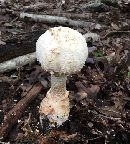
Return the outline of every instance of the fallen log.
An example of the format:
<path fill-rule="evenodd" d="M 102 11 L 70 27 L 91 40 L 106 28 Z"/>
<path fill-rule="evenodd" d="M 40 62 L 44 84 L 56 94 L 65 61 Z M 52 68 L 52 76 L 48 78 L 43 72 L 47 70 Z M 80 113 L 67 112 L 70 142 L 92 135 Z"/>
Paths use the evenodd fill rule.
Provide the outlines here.
<path fill-rule="evenodd" d="M 0 140 L 1 140 L 5 139 L 8 135 L 12 127 L 17 123 L 18 119 L 20 119 L 22 115 L 26 109 L 29 104 L 37 97 L 38 93 L 42 90 L 43 86 L 42 85 L 37 83 L 37 84 L 34 85 L 31 90 L 27 93 L 25 97 L 24 97 L 15 105 L 13 109 L 8 112 L 3 121 L 1 126 L 0 127 Z"/>

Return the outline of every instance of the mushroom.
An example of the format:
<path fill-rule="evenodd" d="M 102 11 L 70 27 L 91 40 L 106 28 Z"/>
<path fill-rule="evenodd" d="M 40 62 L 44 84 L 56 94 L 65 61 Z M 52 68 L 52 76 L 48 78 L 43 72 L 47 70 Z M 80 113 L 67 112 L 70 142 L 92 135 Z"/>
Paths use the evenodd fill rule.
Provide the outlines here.
<path fill-rule="evenodd" d="M 50 126 L 59 126 L 68 119 L 70 110 L 69 97 L 69 93 L 66 89 L 66 84 L 67 76 L 71 74 L 75 73 L 81 70 L 81 69 L 84 65 L 88 55 L 88 50 L 87 46 L 86 41 L 82 34 L 77 31 L 67 27 L 60 27 L 62 26 L 58 27 L 51 28 L 45 32 L 45 33 L 40 36 L 36 43 L 36 55 L 37 59 L 40 63 L 42 68 L 47 71 L 51 72 L 51 87 L 47 93 L 45 98 L 42 101 L 39 108 L 40 116 L 43 120 L 46 117 L 49 121 L 50 122 Z"/>

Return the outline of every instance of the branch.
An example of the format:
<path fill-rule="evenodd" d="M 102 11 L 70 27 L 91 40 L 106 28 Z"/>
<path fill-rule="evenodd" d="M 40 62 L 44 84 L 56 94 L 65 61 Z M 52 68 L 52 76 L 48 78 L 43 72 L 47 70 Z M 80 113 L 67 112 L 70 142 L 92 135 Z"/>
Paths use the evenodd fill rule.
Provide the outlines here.
<path fill-rule="evenodd" d="M 100 11 L 105 11 L 105 12 L 109 11 L 109 7 L 106 5 L 100 2 L 96 2 L 92 3 L 88 3 L 80 7 L 84 10 L 98 11 L 96 12 Z"/>
<path fill-rule="evenodd" d="M 110 37 L 116 34 L 124 34 L 129 35 L 130 33 L 130 31 L 110 31 L 110 32 L 105 35 L 105 36 L 101 38 L 102 40 L 108 38 L 106 37 Z"/>
<path fill-rule="evenodd" d="M 78 20 L 76 19 L 82 20 L 80 19 L 85 20 L 86 20 L 90 19 L 88 20 L 92 19 L 92 13 L 86 13 L 84 14 L 80 13 L 76 14 L 78 13 L 74 13 L 64 12 L 58 13 L 58 10 L 54 10 L 54 11 L 47 13 L 47 15 L 53 15 L 57 16 L 57 15 L 61 17 L 65 17 L 69 19 L 74 19 Z"/>
<path fill-rule="evenodd" d="M 16 58 L 10 60 L 0 63 L 0 73 L 6 72 L 7 71 L 15 69 L 18 67 L 19 67 L 23 66 L 29 63 L 33 63 L 36 59 L 35 53 L 31 53 L 23 56 L 20 56 Z"/>
<path fill-rule="evenodd" d="M 26 109 L 29 104 L 36 98 L 38 93 L 42 90 L 43 86 L 40 84 L 35 84 L 32 88 L 23 99 L 22 99 L 15 105 L 13 109 L 9 111 L 7 115 L 5 117 L 0 128 L 0 139 L 3 139 L 7 137 L 12 127 L 17 123 L 18 119 L 20 119 L 22 115 Z"/>
<path fill-rule="evenodd" d="M 41 22 L 53 24 L 65 25 L 69 26 L 80 27 L 85 27 L 90 28 L 95 25 L 96 25 L 96 24 L 92 22 L 78 21 L 72 20 L 65 17 L 52 16 L 48 15 L 42 15 L 32 14 L 26 13 L 22 12 L 24 13 L 20 13 L 20 18 L 22 19 L 29 18 L 29 19 L 37 22 Z"/>

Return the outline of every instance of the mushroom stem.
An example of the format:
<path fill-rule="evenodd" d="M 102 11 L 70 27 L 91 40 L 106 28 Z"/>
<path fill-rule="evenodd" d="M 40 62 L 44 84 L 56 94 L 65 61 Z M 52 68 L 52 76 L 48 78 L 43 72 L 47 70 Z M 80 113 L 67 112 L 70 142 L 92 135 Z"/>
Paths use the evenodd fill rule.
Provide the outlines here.
<path fill-rule="evenodd" d="M 51 74 L 51 87 L 49 91 L 47 93 L 46 97 L 42 100 L 39 111 L 40 113 L 40 119 L 45 119 L 46 116 L 49 120 L 50 124 L 50 126 L 55 126 L 55 125 L 59 126 L 68 119 L 70 110 L 69 98 L 68 97 L 69 93 L 66 89 L 66 85 L 67 75 L 60 75 L 57 73 L 53 73 L 55 74 Z"/>
<path fill-rule="evenodd" d="M 67 75 L 62 75 L 64 74 L 60 75 L 56 73 L 53 74 L 51 74 L 51 87 L 50 91 L 52 94 L 56 94 L 57 96 L 57 93 L 65 93 L 66 91 L 66 85 Z M 60 95 L 63 96 L 65 95 Z"/>

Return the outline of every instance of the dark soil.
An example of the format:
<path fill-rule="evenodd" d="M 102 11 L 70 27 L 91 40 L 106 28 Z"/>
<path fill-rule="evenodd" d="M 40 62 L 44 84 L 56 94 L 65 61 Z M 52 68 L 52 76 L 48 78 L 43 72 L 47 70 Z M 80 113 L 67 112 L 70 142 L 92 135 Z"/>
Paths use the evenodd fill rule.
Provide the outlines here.
<path fill-rule="evenodd" d="M 72 19 L 94 22 L 97 24 L 89 29 L 85 28 L 73 27 L 72 28 L 76 29 L 83 34 L 89 32 L 93 32 L 100 35 L 100 40 L 96 41 L 90 38 L 87 42 L 90 52 L 93 47 L 94 49 L 89 56 L 92 61 L 97 58 L 108 56 L 109 58 L 114 52 L 115 56 L 113 61 L 100 60 L 97 62 L 87 62 L 80 73 L 68 77 L 67 84 L 67 88 L 70 92 L 70 98 L 71 108 L 69 120 L 61 126 L 57 128 L 49 128 L 46 119 L 43 129 L 40 125 L 38 109 L 41 101 L 45 96 L 50 87 L 50 74 L 43 71 L 38 63 L 33 63 L 35 64 L 25 66 L 19 70 L 14 70 L 1 74 L 0 75 L 0 122 L 1 126 L 6 115 L 22 98 L 24 92 L 29 90 L 32 85 L 39 82 L 43 84 L 43 90 L 38 94 L 36 99 L 30 104 L 22 114 L 22 116 L 12 128 L 7 137 L 2 141 L 14 144 L 91 144 L 130 144 L 130 67 L 130 4 L 127 0 L 116 3 L 113 3 L 108 0 L 100 7 L 85 7 L 85 5 L 91 1 L 83 0 L 66 0 L 65 4 L 61 4 L 60 0 L 54 1 L 51 0 L 43 1 L 43 6 L 28 8 L 24 7 L 38 3 L 39 1 L 20 0 L 22 1 L 8 0 L 10 1 L 0 2 L 0 62 L 35 51 L 35 43 L 39 36 L 50 27 L 59 26 L 56 24 L 47 24 L 30 21 L 29 19 L 22 20 L 18 17 L 20 12 L 25 12 L 39 14 L 47 14 L 61 16 L 66 16 Z M 99 27 L 98 24 L 105 25 L 105 27 Z M 18 51 L 14 51 L 15 47 Z"/>

